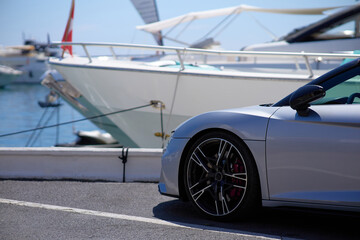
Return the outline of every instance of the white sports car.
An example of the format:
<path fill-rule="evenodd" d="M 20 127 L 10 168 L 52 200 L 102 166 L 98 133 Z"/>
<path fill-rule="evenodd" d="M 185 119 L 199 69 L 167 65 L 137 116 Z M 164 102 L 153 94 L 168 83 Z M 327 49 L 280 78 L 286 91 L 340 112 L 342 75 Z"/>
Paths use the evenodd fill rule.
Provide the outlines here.
<path fill-rule="evenodd" d="M 251 212 L 256 206 L 287 206 L 308 207 L 360 211 L 360 62 L 360 58 L 335 69 L 307 84 L 275 104 L 272 104 L 204 113 L 185 122 L 175 130 L 162 158 L 162 168 L 159 189 L 161 194 L 178 197 L 184 200 L 190 200 L 199 211 L 209 217 L 219 220 L 227 220 Z"/>

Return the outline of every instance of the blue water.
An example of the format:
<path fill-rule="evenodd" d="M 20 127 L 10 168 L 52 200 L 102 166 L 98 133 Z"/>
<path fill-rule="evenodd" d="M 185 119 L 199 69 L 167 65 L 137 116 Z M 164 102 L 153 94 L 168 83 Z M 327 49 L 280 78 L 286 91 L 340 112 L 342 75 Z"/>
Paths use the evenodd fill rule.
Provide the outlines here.
<path fill-rule="evenodd" d="M 11 84 L 0 90 L 0 135 L 31 129 L 35 128 L 45 111 L 47 111 L 43 121 L 42 127 L 47 119 L 49 119 L 47 126 L 59 123 L 81 119 L 85 118 L 64 101 L 60 100 L 61 106 L 57 108 L 49 108 L 46 110 L 38 105 L 38 101 L 45 101 L 45 96 L 49 93 L 49 89 L 39 84 Z M 11 136 L 0 137 L 0 147 L 25 147 L 26 145 L 36 147 L 44 147 L 53 146 L 58 143 L 68 143 L 73 142 L 77 139 L 73 131 L 85 130 L 83 131 L 99 130 L 94 124 L 87 120 L 80 122 L 61 126 L 57 129 L 56 127 L 42 130 L 36 141 L 28 142 L 33 132 L 22 133 Z"/>

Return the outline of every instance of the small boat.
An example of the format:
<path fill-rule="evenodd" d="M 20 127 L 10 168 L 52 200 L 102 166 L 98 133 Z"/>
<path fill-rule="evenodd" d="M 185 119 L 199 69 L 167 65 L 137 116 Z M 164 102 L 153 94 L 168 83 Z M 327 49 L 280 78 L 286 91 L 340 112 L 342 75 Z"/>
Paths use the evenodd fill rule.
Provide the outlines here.
<path fill-rule="evenodd" d="M 10 67 L 23 72 L 22 76 L 17 77 L 14 82 L 21 83 L 40 83 L 40 77 L 45 71 L 49 69 L 46 62 L 50 56 L 59 56 L 60 52 L 60 48 L 57 46 L 53 46 L 48 43 L 42 43 L 32 40 L 25 40 L 23 45 L 18 46 L 14 46 L 0 47 L 0 64 Z"/>
<path fill-rule="evenodd" d="M 76 141 L 72 143 L 64 144 L 57 144 L 56 147 L 90 147 L 109 148 L 120 148 L 123 146 L 119 144 L 117 140 L 112 137 L 109 133 L 103 133 L 97 130 L 93 130 L 95 131 L 79 131 L 75 133 L 77 137 Z"/>
<path fill-rule="evenodd" d="M 6 85 L 7 85 L 11 83 L 17 78 L 23 74 L 21 71 L 13 69 L 13 68 L 7 66 L 1 65 L 0 66 L 0 88 L 2 88 Z"/>
<path fill-rule="evenodd" d="M 59 96 L 56 92 L 52 90 L 52 91 L 48 92 L 50 93 L 46 95 L 45 100 L 46 101 L 38 101 L 39 106 L 42 108 L 54 107 L 58 107 L 62 105 L 61 104 L 58 100 L 59 100 Z"/>

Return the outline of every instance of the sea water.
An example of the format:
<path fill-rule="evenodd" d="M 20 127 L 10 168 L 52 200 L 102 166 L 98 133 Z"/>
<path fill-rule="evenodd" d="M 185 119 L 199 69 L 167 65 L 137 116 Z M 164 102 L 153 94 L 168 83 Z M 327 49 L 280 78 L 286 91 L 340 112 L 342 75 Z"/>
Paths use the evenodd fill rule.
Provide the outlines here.
<path fill-rule="evenodd" d="M 60 99 L 60 107 L 42 108 L 39 106 L 38 101 L 45 101 L 46 96 L 50 90 L 40 84 L 12 84 L 0 89 L 0 136 L 3 135 L 33 129 L 37 127 L 41 117 L 42 119 L 40 126 L 49 126 L 81 119 L 85 118 L 64 101 Z M 92 122 L 86 120 L 77 123 L 64 125 L 57 127 L 53 127 L 41 130 L 22 133 L 9 136 L 0 137 L 0 147 L 23 147 L 27 146 L 40 147 L 48 147 L 58 144 L 74 142 L 76 138 L 75 132 L 80 130 L 84 131 L 99 130 Z"/>

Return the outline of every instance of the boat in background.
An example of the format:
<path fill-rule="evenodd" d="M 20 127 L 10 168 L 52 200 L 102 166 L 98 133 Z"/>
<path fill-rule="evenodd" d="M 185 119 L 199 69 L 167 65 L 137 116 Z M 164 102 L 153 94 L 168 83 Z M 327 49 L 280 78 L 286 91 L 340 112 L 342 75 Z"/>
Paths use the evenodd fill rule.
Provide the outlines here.
<path fill-rule="evenodd" d="M 59 47 L 50 45 L 50 43 L 42 43 L 32 40 L 25 40 L 23 45 L 18 46 L 14 46 L 0 47 L 0 64 L 23 72 L 23 74 L 18 76 L 13 82 L 20 83 L 40 83 L 40 78 L 49 68 L 47 64 L 48 57 L 59 57 L 61 52 Z"/>
<path fill-rule="evenodd" d="M 0 66 L 0 88 L 2 88 L 7 85 L 11 83 L 17 78 L 23 74 L 21 71 L 13 69 L 13 68 L 7 66 L 1 65 Z"/>
<path fill-rule="evenodd" d="M 112 137 L 109 133 L 103 133 L 97 130 L 93 130 L 95 131 L 79 131 L 74 134 L 78 137 L 77 138 L 74 142 L 70 143 L 60 144 L 55 145 L 55 147 L 76 147 L 80 148 L 82 147 L 103 148 L 119 148 L 123 147 L 123 146 L 119 144 L 117 140 Z"/>
<path fill-rule="evenodd" d="M 248 51 L 282 51 L 295 52 L 299 51 L 316 52 L 334 52 L 338 53 L 341 52 L 345 53 L 360 49 L 360 2 L 337 12 L 319 21 L 304 27 L 298 28 L 277 40 L 268 43 L 256 44 L 245 47 L 241 50 Z"/>

